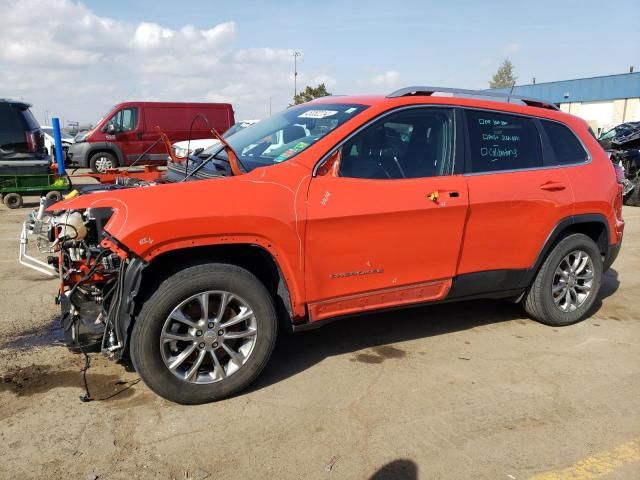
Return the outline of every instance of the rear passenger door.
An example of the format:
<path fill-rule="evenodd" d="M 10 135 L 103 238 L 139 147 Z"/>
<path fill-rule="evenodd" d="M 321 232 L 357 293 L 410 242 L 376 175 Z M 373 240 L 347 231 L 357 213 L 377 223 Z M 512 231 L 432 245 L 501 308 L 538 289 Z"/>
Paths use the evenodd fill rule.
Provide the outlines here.
<path fill-rule="evenodd" d="M 533 265 L 547 237 L 559 220 L 572 214 L 573 196 L 569 180 L 564 170 L 543 159 L 543 134 L 538 120 L 529 117 L 486 110 L 466 109 L 466 125 L 465 174 L 468 186 L 470 209 L 460 259 L 458 274 L 498 270 L 527 269 Z"/>

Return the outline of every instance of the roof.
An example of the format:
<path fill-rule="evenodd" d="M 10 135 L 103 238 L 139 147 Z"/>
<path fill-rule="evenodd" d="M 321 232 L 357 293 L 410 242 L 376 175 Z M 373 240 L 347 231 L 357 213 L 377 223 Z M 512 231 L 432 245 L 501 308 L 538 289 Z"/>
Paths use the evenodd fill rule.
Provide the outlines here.
<path fill-rule="evenodd" d="M 562 103 L 596 101 L 602 101 L 629 98 L 640 98 L 640 72 L 630 73 L 620 74 L 541 83 L 522 85 L 518 85 L 513 88 L 513 94 L 522 96 L 539 98 L 557 104 Z M 489 91 L 508 93 L 510 88 L 492 89 Z"/>
<path fill-rule="evenodd" d="M 0 98 L 0 102 L 4 102 L 17 107 L 21 109 L 27 109 L 31 107 L 31 104 L 29 104 L 23 101 L 12 100 L 10 99 Z"/>
<path fill-rule="evenodd" d="M 389 97 L 380 95 L 348 96 L 327 96 L 317 98 L 305 104 L 323 105 L 335 103 L 340 104 L 352 104 L 365 105 L 371 107 L 369 113 L 374 116 L 393 108 L 397 107 L 427 105 L 436 105 L 446 107 L 455 106 L 493 110 L 499 112 L 529 115 L 556 120 L 567 123 L 569 118 L 577 118 L 554 108 L 545 108 L 538 105 L 528 105 L 515 101 L 507 102 L 502 98 L 497 99 L 482 95 L 411 95 Z M 412 92 L 417 87 L 409 87 Z"/>
<path fill-rule="evenodd" d="M 519 96 L 509 93 L 487 90 L 473 90 L 444 87 L 412 86 L 399 89 L 387 95 L 387 98 L 396 98 L 406 96 L 439 96 L 439 95 L 452 97 L 471 98 L 486 98 L 487 100 L 520 103 L 524 105 L 557 110 L 557 107 L 552 103 L 547 102 L 543 100 Z"/>

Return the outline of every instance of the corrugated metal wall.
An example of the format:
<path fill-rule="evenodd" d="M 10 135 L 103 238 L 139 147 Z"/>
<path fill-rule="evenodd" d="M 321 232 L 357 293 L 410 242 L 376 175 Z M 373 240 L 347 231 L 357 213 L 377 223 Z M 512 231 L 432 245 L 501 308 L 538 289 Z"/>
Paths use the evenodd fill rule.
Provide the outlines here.
<path fill-rule="evenodd" d="M 640 72 L 623 74 L 579 79 L 524 85 L 516 85 L 513 90 L 513 94 L 523 96 L 542 99 L 556 103 L 566 103 L 598 101 L 640 97 Z M 511 89 L 496 89 L 496 91 L 507 92 Z"/>

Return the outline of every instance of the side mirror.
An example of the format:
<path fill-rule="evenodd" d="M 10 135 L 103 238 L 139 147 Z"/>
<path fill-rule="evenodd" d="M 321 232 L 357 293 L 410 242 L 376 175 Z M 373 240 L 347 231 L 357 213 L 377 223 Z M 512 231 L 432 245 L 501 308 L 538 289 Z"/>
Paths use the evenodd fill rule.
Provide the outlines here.
<path fill-rule="evenodd" d="M 116 131 L 115 126 L 114 124 L 110 123 L 106 125 L 106 133 L 111 134 L 115 134 Z"/>

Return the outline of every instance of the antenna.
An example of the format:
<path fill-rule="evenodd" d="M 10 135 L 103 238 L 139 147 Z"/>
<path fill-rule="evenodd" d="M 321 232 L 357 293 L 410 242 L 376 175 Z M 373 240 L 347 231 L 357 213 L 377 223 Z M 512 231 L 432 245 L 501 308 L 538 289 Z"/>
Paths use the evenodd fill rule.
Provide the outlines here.
<path fill-rule="evenodd" d="M 512 84 L 509 94 L 507 98 L 507 103 L 510 103 L 511 96 L 513 92 L 513 90 L 515 86 L 515 80 Z"/>

